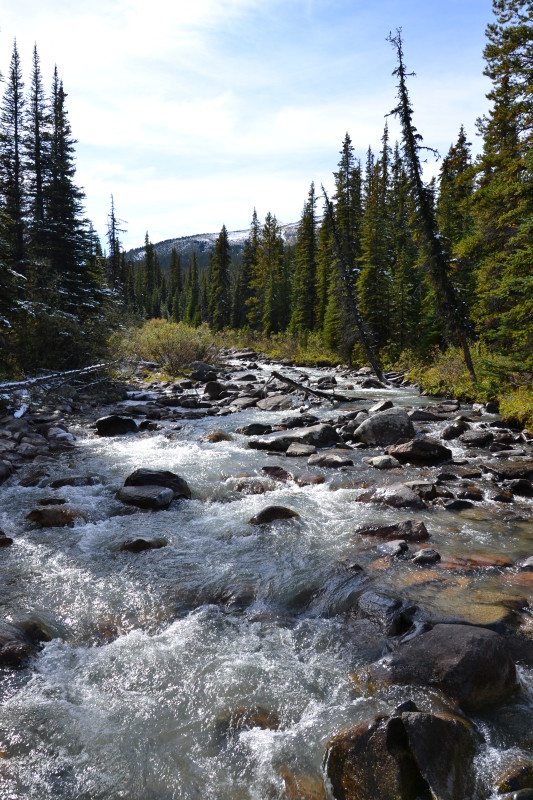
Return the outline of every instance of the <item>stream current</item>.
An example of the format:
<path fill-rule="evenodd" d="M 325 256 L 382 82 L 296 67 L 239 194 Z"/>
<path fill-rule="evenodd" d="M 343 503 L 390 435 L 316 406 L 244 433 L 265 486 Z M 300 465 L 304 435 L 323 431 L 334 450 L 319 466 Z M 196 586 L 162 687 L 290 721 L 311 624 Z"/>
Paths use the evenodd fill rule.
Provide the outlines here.
<path fill-rule="evenodd" d="M 510 569 L 438 570 L 378 558 L 375 546 L 353 532 L 364 523 L 423 519 L 442 559 L 502 558 L 512 562 L 531 554 L 531 499 L 519 498 L 510 507 L 487 501 L 459 514 L 437 508 L 415 513 L 356 501 L 363 486 L 419 478 L 425 471 L 407 467 L 384 474 L 361 461 L 381 449 L 353 450 L 354 468 L 312 470 L 325 478 L 323 484 L 302 487 L 265 478 L 261 467 L 279 465 L 296 474 L 307 471 L 305 461 L 250 449 L 237 428 L 255 421 L 275 423 L 300 411 L 261 412 L 254 408 L 224 417 L 207 417 L 164 423 L 160 431 L 101 439 L 85 424 L 71 427 L 77 438 L 75 450 L 60 454 L 51 466 L 53 476 L 95 475 L 95 485 L 54 490 L 39 485 L 28 489 L 9 481 L 0 488 L 0 526 L 16 543 L 1 555 L 0 600 L 5 621 L 37 621 L 51 637 L 25 669 L 0 671 L 0 796 L 5 800 L 201 800 L 267 800 L 288 797 L 286 775 L 307 775 L 311 786 L 319 785 L 325 743 L 337 731 L 380 713 L 389 713 L 408 696 L 427 710 L 440 702 L 426 693 L 402 686 L 365 697 L 350 677 L 357 668 L 386 654 L 392 642 L 350 611 L 359 593 L 369 588 L 410 600 L 435 617 L 492 624 L 504 608 L 521 610 L 523 624 L 530 624 L 531 583 Z M 472 717 L 481 737 L 477 762 L 480 797 L 490 797 L 492 780 L 505 764 L 532 751 L 533 670 L 520 666 L 521 694 L 496 709 Z M 167 511 L 114 515 L 122 506 L 114 497 L 127 475 L 140 466 L 171 470 L 188 480 L 193 499 L 173 502 Z M 70 528 L 31 529 L 24 517 L 41 499 L 54 495 L 86 515 Z M 326 403 L 310 410 L 324 420 L 373 403 L 384 395 L 396 405 L 426 406 L 432 402 L 410 389 L 356 390 L 357 402 L 334 409 Z M 298 512 L 300 519 L 264 526 L 249 525 L 249 519 L 267 505 L 284 505 Z M 241 708 L 272 715 L 277 724 L 234 728 L 227 723 Z M 137 554 L 119 551 L 122 542 L 137 537 L 166 539 L 166 547 Z M 262 480 L 266 494 L 244 494 L 243 476 Z M 201 438 L 214 429 L 229 433 L 232 440 L 210 443 Z M 423 425 L 433 435 L 443 423 Z M 465 455 L 460 445 L 452 444 L 455 457 Z M 349 568 L 357 561 L 364 571 Z"/>

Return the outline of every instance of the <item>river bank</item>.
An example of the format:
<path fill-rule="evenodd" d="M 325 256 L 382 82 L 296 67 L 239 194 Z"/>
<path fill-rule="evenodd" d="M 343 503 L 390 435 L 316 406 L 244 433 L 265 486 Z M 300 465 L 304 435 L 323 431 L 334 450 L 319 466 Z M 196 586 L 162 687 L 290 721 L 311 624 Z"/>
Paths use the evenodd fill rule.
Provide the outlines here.
<path fill-rule="evenodd" d="M 532 704 L 531 525 L 533 458 L 531 442 L 525 432 L 507 428 L 492 410 L 423 398 L 407 385 L 382 386 L 366 371 L 297 368 L 267 362 L 246 351 L 228 353 L 222 365 L 202 366 L 182 381 L 146 381 L 140 374 L 120 400 L 110 392 L 108 405 L 80 392 L 69 405 L 2 421 L 2 531 L 14 543 L 2 549 L 2 616 L 22 655 L 18 669 L 3 667 L 0 782 L 7 797 L 218 798 L 323 797 L 354 776 L 336 768 L 341 731 L 352 730 L 351 746 L 356 747 L 359 727 L 383 714 L 389 720 L 402 702 L 415 704 L 399 712 L 403 735 L 440 714 L 467 720 L 475 734 L 470 758 L 461 762 L 460 783 L 447 795 L 413 743 L 407 751 L 423 791 L 457 797 L 466 785 L 472 797 L 490 797 L 504 772 L 528 761 Z M 377 664 L 445 624 L 463 638 L 473 626 L 504 642 L 514 670 L 498 689 L 500 669 L 475 693 L 492 699 L 471 705 L 445 682 L 425 673 L 412 687 L 397 675 L 392 683 L 380 679 Z M 141 510 L 123 490 L 126 480 L 140 468 L 177 473 L 189 486 L 191 499 L 163 496 L 164 511 Z M 97 436 L 96 420 L 102 418 L 132 419 L 129 433 Z M 344 398 L 332 402 L 305 391 L 305 387 Z M 271 376 L 274 371 L 303 387 L 299 391 Z M 395 782 L 391 798 L 408 791 Z"/>

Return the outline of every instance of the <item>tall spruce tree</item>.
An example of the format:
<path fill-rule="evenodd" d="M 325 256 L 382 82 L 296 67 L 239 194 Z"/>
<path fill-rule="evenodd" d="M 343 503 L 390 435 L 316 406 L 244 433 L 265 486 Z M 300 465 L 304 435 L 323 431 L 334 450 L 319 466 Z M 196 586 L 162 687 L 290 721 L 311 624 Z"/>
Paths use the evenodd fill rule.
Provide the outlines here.
<path fill-rule="evenodd" d="M 290 321 L 290 328 L 293 333 L 298 334 L 307 333 L 314 330 L 316 323 L 317 292 L 316 288 L 317 276 L 318 225 L 316 215 L 316 196 L 314 183 L 312 183 L 309 192 L 302 214 L 294 250 L 294 274 L 292 292 L 292 313 Z"/>
<path fill-rule="evenodd" d="M 231 258 L 231 250 L 228 239 L 228 233 L 224 224 L 216 241 L 210 264 L 211 269 L 209 287 L 209 317 L 211 328 L 215 331 L 219 331 L 230 325 L 231 313 L 230 278 Z"/>
<path fill-rule="evenodd" d="M 4 257 L 8 267 L 24 274 L 26 270 L 25 257 L 25 191 L 23 161 L 24 119 L 24 87 L 17 45 L 15 39 L 12 53 L 6 85 L 1 107 L 0 120 L 0 217 L 3 231 Z"/>
<path fill-rule="evenodd" d="M 485 74 L 492 80 L 492 88 L 487 96 L 492 104 L 489 114 L 478 123 L 483 137 L 483 151 L 479 163 L 479 186 L 475 194 L 474 212 L 478 239 L 476 253 L 479 262 L 475 316 L 478 328 L 484 340 L 492 347 L 505 352 L 521 367 L 533 365 L 533 275 L 531 269 L 533 258 L 533 199 L 530 186 L 533 173 L 533 72 L 531 64 L 531 54 L 533 47 L 533 8 L 530 0 L 493 0 L 494 21 L 487 27 L 487 43 L 484 53 L 486 64 Z"/>
<path fill-rule="evenodd" d="M 28 182 L 27 195 L 27 244 L 28 258 L 31 264 L 32 281 L 38 294 L 49 286 L 50 278 L 44 256 L 46 230 L 45 190 L 49 166 L 50 148 L 50 117 L 44 90 L 37 47 L 35 44 L 33 52 L 31 84 L 26 110 L 24 149 L 25 170 Z"/>
<path fill-rule="evenodd" d="M 185 304 L 183 316 L 183 321 L 188 325 L 195 327 L 199 325 L 201 321 L 200 288 L 198 270 L 197 255 L 195 250 L 192 255 L 185 283 Z"/>
<path fill-rule="evenodd" d="M 284 247 L 277 219 L 272 213 L 268 212 L 258 240 L 257 266 L 254 283 L 263 299 L 261 323 L 261 328 L 264 335 L 282 331 L 284 298 L 282 294 L 283 290 L 283 259 Z"/>

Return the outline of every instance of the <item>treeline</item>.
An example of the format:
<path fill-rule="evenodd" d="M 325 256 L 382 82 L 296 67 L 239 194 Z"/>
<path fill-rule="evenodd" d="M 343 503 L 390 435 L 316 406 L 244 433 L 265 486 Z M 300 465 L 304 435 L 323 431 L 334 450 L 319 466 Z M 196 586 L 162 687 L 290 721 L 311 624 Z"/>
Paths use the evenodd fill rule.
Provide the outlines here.
<path fill-rule="evenodd" d="M 50 93 L 44 91 L 37 48 L 33 51 L 31 75 L 27 92 L 24 84 L 20 58 L 15 40 L 0 110 L 0 370 L 9 372 L 41 366 L 76 365 L 85 363 L 101 343 L 101 325 L 109 294 L 100 244 L 93 227 L 84 214 L 83 203 L 84 195 L 75 182 L 75 145 L 66 108 L 66 94 L 56 67 L 53 74 Z"/>
<path fill-rule="evenodd" d="M 206 321 L 213 329 L 246 328 L 266 334 L 285 331 L 302 338 L 313 332 L 346 358 L 363 356 L 353 315 L 356 306 L 374 352 L 392 363 L 407 351 L 420 356 L 465 340 L 483 342 L 490 352 L 505 354 L 513 368 L 533 368 L 533 286 L 532 143 L 533 90 L 529 57 L 533 41 L 533 13 L 530 3 L 519 0 L 495 0 L 493 22 L 487 27 L 486 73 L 492 81 L 490 113 L 478 121 L 478 132 L 483 138 L 483 152 L 474 160 L 464 127 L 442 161 L 437 179 L 422 187 L 420 180 L 421 137 L 413 126 L 400 33 L 390 39 L 398 54 L 398 105 L 393 111 L 402 123 L 403 141 L 391 145 L 386 125 L 378 152 L 368 149 L 364 166 L 355 156 L 349 133 L 342 143 L 332 199 L 333 214 L 328 214 L 323 195 L 311 183 L 294 247 L 285 246 L 275 215 L 268 213 L 262 225 L 254 212 L 246 247 L 238 265 L 233 264 L 226 229 L 222 227 L 208 270 L 199 277 L 195 258 L 185 266 L 174 250 L 169 275 L 162 275 L 147 237 L 144 263 L 129 266 L 127 303 L 144 317 L 161 316 L 195 325 Z"/>
<path fill-rule="evenodd" d="M 391 144 L 387 125 L 378 150 L 368 149 L 364 165 L 356 157 L 349 133 L 342 143 L 331 201 L 312 183 L 304 204 L 296 241 L 288 247 L 272 212 L 261 222 L 254 211 L 244 251 L 235 259 L 223 226 L 206 270 L 199 270 L 196 254 L 184 263 L 175 249 L 168 270 L 162 271 L 147 233 L 142 261 L 128 263 L 120 243 L 121 228 L 112 200 L 108 222 L 107 251 L 104 256 L 90 223 L 83 217 L 83 195 L 74 182 L 74 144 L 65 108 L 65 94 L 56 70 L 48 98 L 43 91 L 36 49 L 29 92 L 25 95 L 15 44 L 0 114 L 0 330 L 4 367 L 10 358 L 21 366 L 46 365 L 60 354 L 62 363 L 86 360 L 113 323 L 126 313 L 140 320 L 161 317 L 195 326 L 207 321 L 213 330 L 246 329 L 268 335 L 284 331 L 304 342 L 311 333 L 347 359 L 366 359 L 361 343 L 365 339 L 376 356 L 390 364 L 408 353 L 427 357 L 436 349 L 460 342 L 468 364 L 470 343 L 481 343 L 486 352 L 507 358 L 510 368 L 533 369 L 533 140 L 533 81 L 530 63 L 533 41 L 533 9 L 527 0 L 493 0 L 494 21 L 488 24 L 485 73 L 492 82 L 489 113 L 477 122 L 484 148 L 475 159 L 463 127 L 441 163 L 438 178 L 425 185 L 421 176 L 422 139 L 414 126 L 400 33 L 390 39 L 397 56 L 397 106 L 391 111 L 401 120 L 402 140 Z"/>

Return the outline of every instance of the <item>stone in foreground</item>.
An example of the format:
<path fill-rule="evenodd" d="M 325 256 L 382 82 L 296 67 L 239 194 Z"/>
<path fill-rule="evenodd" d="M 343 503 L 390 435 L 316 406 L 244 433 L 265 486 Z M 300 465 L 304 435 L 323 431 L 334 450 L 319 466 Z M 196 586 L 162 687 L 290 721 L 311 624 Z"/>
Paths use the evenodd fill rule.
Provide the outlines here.
<path fill-rule="evenodd" d="M 282 506 L 277 506 L 273 505 L 265 508 L 249 520 L 249 524 L 258 525 L 268 524 L 274 521 L 291 519 L 295 518 L 299 518 L 299 514 L 293 510 Z"/>
<path fill-rule="evenodd" d="M 392 455 L 402 463 L 406 462 L 416 464 L 436 464 L 451 460 L 452 456 L 451 450 L 437 441 L 429 438 L 423 439 L 413 439 L 407 442 L 401 444 L 393 445 L 387 448 L 387 454 Z"/>
<path fill-rule="evenodd" d="M 122 435 L 134 432 L 138 432 L 138 427 L 136 423 L 132 418 L 119 416 L 120 415 L 110 415 L 98 419 L 95 424 L 97 433 L 100 436 L 109 436 Z"/>
<path fill-rule="evenodd" d="M 167 488 L 172 490 L 173 494 L 173 499 L 179 499 L 183 498 L 187 499 L 191 499 L 191 491 L 186 481 L 178 475 L 170 471 L 145 468 L 139 468 L 129 475 L 125 481 L 125 486 L 158 486 Z"/>
<path fill-rule="evenodd" d="M 373 685 L 391 685 L 398 684 L 431 687 L 442 691 L 465 710 L 477 710 L 506 700 L 517 687 L 516 669 L 504 638 L 495 632 L 484 628 L 457 624 L 437 624 L 433 629 L 407 642 L 391 655 L 371 665 L 368 669 L 368 677 Z"/>
<path fill-rule="evenodd" d="M 116 495 L 118 499 L 127 504 L 135 506 L 142 509 L 161 510 L 168 508 L 174 497 L 174 493 L 172 489 L 153 485 L 146 485 L 142 486 L 125 486 L 118 491 Z"/>
<path fill-rule="evenodd" d="M 400 439 L 411 439 L 415 434 L 415 429 L 406 411 L 400 408 L 393 408 L 376 413 L 368 418 L 354 431 L 354 439 L 368 445 L 381 446 L 396 444 Z"/>

